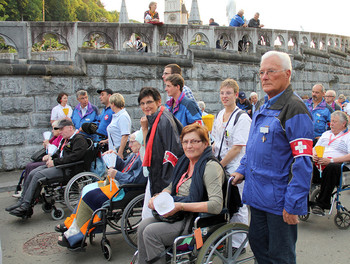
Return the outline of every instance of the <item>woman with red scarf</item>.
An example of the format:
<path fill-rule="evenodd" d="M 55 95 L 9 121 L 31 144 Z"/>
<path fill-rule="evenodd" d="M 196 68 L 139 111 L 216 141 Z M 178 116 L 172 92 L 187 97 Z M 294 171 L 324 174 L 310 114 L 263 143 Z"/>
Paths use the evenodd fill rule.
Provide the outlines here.
<path fill-rule="evenodd" d="M 159 22 L 159 16 L 158 12 L 156 12 L 157 7 L 157 3 L 155 2 L 150 2 L 149 6 L 149 10 L 145 11 L 144 16 L 144 22 L 146 23 L 155 22 Z"/>

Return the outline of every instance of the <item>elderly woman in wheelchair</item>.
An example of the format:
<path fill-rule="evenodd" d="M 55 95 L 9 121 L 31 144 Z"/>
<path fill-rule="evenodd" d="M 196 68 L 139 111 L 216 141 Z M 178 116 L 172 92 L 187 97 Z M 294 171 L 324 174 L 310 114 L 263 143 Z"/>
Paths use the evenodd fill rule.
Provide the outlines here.
<path fill-rule="evenodd" d="M 313 155 L 313 159 L 315 163 L 313 173 L 313 184 L 320 184 L 320 191 L 315 199 L 315 203 L 312 208 L 312 213 L 319 215 L 324 215 L 324 209 L 330 209 L 331 203 L 331 197 L 334 189 L 339 183 L 342 170 L 342 162 L 350 162 L 350 134 L 347 127 L 348 125 L 348 117 L 344 112 L 338 111 L 332 112 L 330 125 L 331 130 L 324 132 L 315 146 Z M 343 171 L 349 171 L 348 166 L 343 166 Z"/>
<path fill-rule="evenodd" d="M 80 201 L 70 217 L 67 218 L 64 223 L 55 227 L 55 230 L 62 233 L 58 240 L 58 245 L 72 249 L 80 248 L 86 232 L 90 232 L 93 230 L 87 230 L 92 215 L 94 211 L 102 207 L 106 201 L 109 201 L 119 189 L 119 184 L 134 183 L 145 183 L 147 179 L 143 175 L 142 162 L 140 156 L 140 147 L 141 149 L 143 139 L 141 131 L 137 131 L 130 136 L 129 144 L 133 152 L 125 161 L 117 155 L 115 167 L 108 170 L 109 179 L 116 179 L 118 183 L 114 180 L 109 181 L 108 179 L 90 184 L 84 187 Z M 122 189 L 112 201 L 120 201 L 124 196 L 124 192 Z M 100 216 L 96 215 L 93 220 L 93 222 L 97 222 L 101 220 Z M 103 154 L 112 153 L 114 151 L 109 151 Z"/>
<path fill-rule="evenodd" d="M 203 126 L 196 124 L 186 126 L 183 130 L 180 137 L 185 154 L 180 158 L 175 166 L 172 183 L 162 191 L 168 193 L 174 198 L 174 208 L 169 212 L 161 216 L 154 213 L 154 217 L 147 218 L 142 221 L 138 229 L 138 263 L 165 263 L 165 254 L 162 254 L 167 246 L 172 245 L 175 238 L 182 234 L 187 232 L 189 223 L 192 219 L 191 214 L 200 212 L 214 214 L 219 214 L 223 207 L 223 185 L 225 181 L 225 174 L 224 170 L 218 161 L 214 158 L 211 147 L 209 145 L 208 130 Z M 149 207 L 154 210 L 157 194 L 149 202 Z"/>

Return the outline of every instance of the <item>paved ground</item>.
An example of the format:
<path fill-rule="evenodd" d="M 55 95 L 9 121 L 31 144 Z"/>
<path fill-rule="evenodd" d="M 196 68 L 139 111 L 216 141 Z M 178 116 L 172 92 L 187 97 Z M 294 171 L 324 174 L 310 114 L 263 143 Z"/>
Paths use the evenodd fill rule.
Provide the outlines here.
<path fill-rule="evenodd" d="M 102 255 L 99 243 L 100 241 L 100 234 L 96 238 L 94 245 L 88 245 L 85 252 L 72 252 L 60 247 L 56 243 L 57 233 L 54 232 L 54 226 L 59 223 L 51 219 L 50 215 L 44 213 L 38 204 L 34 210 L 34 215 L 29 220 L 22 220 L 8 214 L 3 208 L 17 201 L 11 196 L 13 192 L 8 190 L 13 189 L 20 174 L 17 172 L 0 173 L 0 220 L 1 224 L 0 235 L 2 250 L 2 263 L 7 264 L 28 264 L 40 262 L 43 263 L 68 263 L 102 263 L 106 261 Z M 338 264 L 345 264 L 350 263 L 349 244 L 349 230 L 339 230 L 334 224 L 333 220 L 334 216 L 327 217 L 319 217 L 312 214 L 308 221 L 299 223 L 299 236 L 297 246 L 297 263 Z M 129 264 L 134 251 L 125 243 L 121 235 L 110 237 L 113 253 L 113 263 Z M 343 192 L 342 199 L 344 205 L 350 205 L 350 192 Z"/>

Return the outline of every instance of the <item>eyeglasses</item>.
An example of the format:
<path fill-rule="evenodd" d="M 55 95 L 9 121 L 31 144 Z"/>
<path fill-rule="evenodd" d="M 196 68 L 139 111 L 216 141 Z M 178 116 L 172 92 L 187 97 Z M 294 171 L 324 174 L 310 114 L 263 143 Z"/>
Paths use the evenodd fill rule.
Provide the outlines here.
<path fill-rule="evenodd" d="M 225 92 L 221 91 L 220 94 L 221 96 L 225 96 L 225 95 L 229 96 L 235 93 L 228 91 L 229 92 Z"/>
<path fill-rule="evenodd" d="M 336 97 L 334 96 L 329 95 L 327 96 L 327 95 L 325 97 Z"/>
<path fill-rule="evenodd" d="M 149 105 L 155 102 L 154 100 L 151 101 L 150 99 L 150 101 L 142 102 L 140 104 L 141 108 L 142 107 L 146 105 Z"/>
<path fill-rule="evenodd" d="M 258 75 L 261 79 L 266 73 L 267 76 L 271 76 L 275 74 L 275 73 L 287 71 L 285 70 L 269 70 L 267 71 L 260 71 L 259 70 Z"/>
<path fill-rule="evenodd" d="M 203 141 L 201 140 L 191 139 L 193 140 L 188 140 L 182 141 L 182 144 L 185 145 L 191 144 L 192 145 L 198 144 Z"/>

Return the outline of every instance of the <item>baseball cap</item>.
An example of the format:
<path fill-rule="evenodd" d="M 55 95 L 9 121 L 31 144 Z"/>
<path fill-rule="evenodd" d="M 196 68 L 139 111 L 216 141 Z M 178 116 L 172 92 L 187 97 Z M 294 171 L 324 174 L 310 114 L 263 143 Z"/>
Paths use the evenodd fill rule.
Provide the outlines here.
<path fill-rule="evenodd" d="M 67 126 L 73 126 L 74 128 L 74 125 L 72 121 L 67 119 L 64 119 L 60 120 L 57 126 L 55 127 L 59 129 L 64 127 Z"/>
<path fill-rule="evenodd" d="M 112 95 L 113 93 L 113 91 L 112 90 L 107 88 L 108 89 L 98 90 L 97 89 L 97 93 L 100 94 L 102 92 L 108 92 L 106 93 Z"/>
<path fill-rule="evenodd" d="M 246 96 L 244 92 L 239 92 L 239 96 L 237 96 L 241 99 L 246 99 Z"/>

